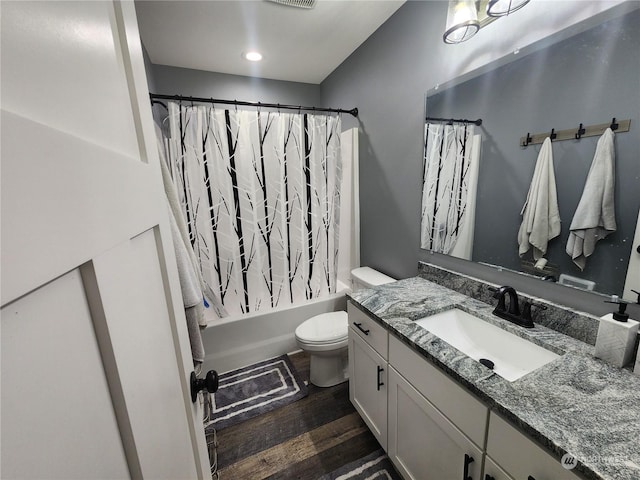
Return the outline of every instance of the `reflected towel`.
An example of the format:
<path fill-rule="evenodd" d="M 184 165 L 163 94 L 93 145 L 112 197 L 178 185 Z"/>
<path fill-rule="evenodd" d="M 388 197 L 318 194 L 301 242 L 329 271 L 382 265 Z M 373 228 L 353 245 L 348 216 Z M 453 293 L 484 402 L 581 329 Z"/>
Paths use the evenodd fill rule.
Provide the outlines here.
<path fill-rule="evenodd" d="M 615 167 L 614 132 L 608 127 L 597 143 L 595 154 L 588 174 L 583 193 L 573 218 L 570 228 L 570 233 L 565 252 L 570 255 L 574 262 L 581 270 L 585 269 L 587 257 L 593 254 L 597 242 L 616 230 L 614 198 L 615 184 Z"/>
<path fill-rule="evenodd" d="M 525 203 L 521 211 L 522 221 L 518 234 L 519 254 L 523 255 L 533 246 L 533 259 L 538 260 L 544 256 L 547 250 L 548 242 L 559 235 L 561 230 L 561 225 L 557 199 L 557 195 L 553 161 L 552 144 L 550 138 L 546 138 L 543 143 L 537 160 L 533 176 Z"/>

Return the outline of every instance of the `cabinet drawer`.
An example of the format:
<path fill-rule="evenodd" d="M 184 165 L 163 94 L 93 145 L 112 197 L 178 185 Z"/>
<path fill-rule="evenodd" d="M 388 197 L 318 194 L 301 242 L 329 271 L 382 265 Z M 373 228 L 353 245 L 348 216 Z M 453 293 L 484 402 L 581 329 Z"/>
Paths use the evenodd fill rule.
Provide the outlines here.
<path fill-rule="evenodd" d="M 468 392 L 433 366 L 424 358 L 412 350 L 395 337 L 389 336 L 389 363 L 406 378 L 409 382 L 455 425 L 461 430 L 480 448 L 484 450 L 488 415 L 488 408 Z"/>
<path fill-rule="evenodd" d="M 388 357 L 388 333 L 386 329 L 359 309 L 349 302 L 347 307 L 350 329 L 355 332 L 380 355 L 386 360 Z"/>
<path fill-rule="evenodd" d="M 537 480 L 579 480 L 577 475 L 562 467 L 560 462 L 498 415 L 492 412 L 490 416 L 487 449 L 487 453 L 494 461 L 514 478 L 525 479 L 531 477 Z"/>

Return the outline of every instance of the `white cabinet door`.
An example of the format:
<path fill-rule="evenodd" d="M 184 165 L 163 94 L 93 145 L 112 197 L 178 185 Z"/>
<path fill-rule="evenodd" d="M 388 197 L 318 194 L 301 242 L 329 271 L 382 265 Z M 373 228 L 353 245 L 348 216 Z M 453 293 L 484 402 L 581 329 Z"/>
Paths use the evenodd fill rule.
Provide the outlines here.
<path fill-rule="evenodd" d="M 484 473 L 482 479 L 485 480 L 515 480 L 509 475 L 493 461 L 489 456 L 485 456 Z"/>
<path fill-rule="evenodd" d="M 560 460 L 557 460 L 495 413 L 491 412 L 490 416 L 487 446 L 487 453 L 501 468 L 515 479 L 554 480 L 578 480 L 579 476 L 564 468 Z"/>
<path fill-rule="evenodd" d="M 401 376 L 394 368 L 390 367 L 389 378 L 388 455 L 405 479 L 420 480 L 455 480 L 465 478 L 480 480 L 483 458 L 482 452 L 459 430 Z"/>
<path fill-rule="evenodd" d="M 387 363 L 356 333 L 350 327 L 349 332 L 349 389 L 351 401 L 382 447 L 386 450 L 387 440 Z"/>
<path fill-rule="evenodd" d="M 155 142 L 138 29 L 133 2 L 1 2 L 2 83 L 2 181 L 1 404 L 1 462 L 3 478 L 149 478 L 203 478 L 210 476 L 200 412 L 189 396 L 189 375 L 193 369 Z"/>

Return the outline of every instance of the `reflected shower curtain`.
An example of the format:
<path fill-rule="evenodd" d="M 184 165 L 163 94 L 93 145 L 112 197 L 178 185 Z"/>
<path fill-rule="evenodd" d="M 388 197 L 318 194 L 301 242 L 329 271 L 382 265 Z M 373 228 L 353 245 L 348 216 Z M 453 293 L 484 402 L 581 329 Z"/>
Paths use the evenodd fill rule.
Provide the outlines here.
<path fill-rule="evenodd" d="M 341 173 L 340 141 L 341 125 L 340 116 L 218 109 L 213 106 L 186 106 L 170 101 L 168 119 L 170 136 L 168 146 L 170 168 L 179 192 L 189 230 L 190 239 L 199 262 L 207 289 L 219 316 L 248 313 L 320 297 L 336 291 Z"/>
<path fill-rule="evenodd" d="M 473 233 L 463 231 L 470 202 L 476 197 L 470 198 L 470 183 L 473 179 L 473 170 L 477 167 L 478 155 L 472 155 L 472 141 L 474 134 L 474 125 L 462 124 L 434 124 L 426 123 L 425 128 L 424 170 L 423 183 L 421 241 L 421 248 L 445 254 L 452 254 L 460 236 Z"/>

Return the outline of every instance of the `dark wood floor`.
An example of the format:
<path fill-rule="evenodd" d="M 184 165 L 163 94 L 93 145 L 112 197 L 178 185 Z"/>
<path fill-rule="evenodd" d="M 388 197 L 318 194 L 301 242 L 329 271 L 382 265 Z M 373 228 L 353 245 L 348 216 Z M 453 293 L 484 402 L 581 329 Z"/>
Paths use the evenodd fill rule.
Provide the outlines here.
<path fill-rule="evenodd" d="M 381 448 L 349 401 L 348 381 L 335 387 L 320 388 L 308 383 L 309 392 L 308 396 L 289 405 L 219 431 L 218 436 L 218 462 L 221 480 L 300 479 L 316 480 L 321 476 Z M 309 378 L 309 356 L 305 353 L 297 353 L 290 357 L 297 371 L 306 382 Z"/>

